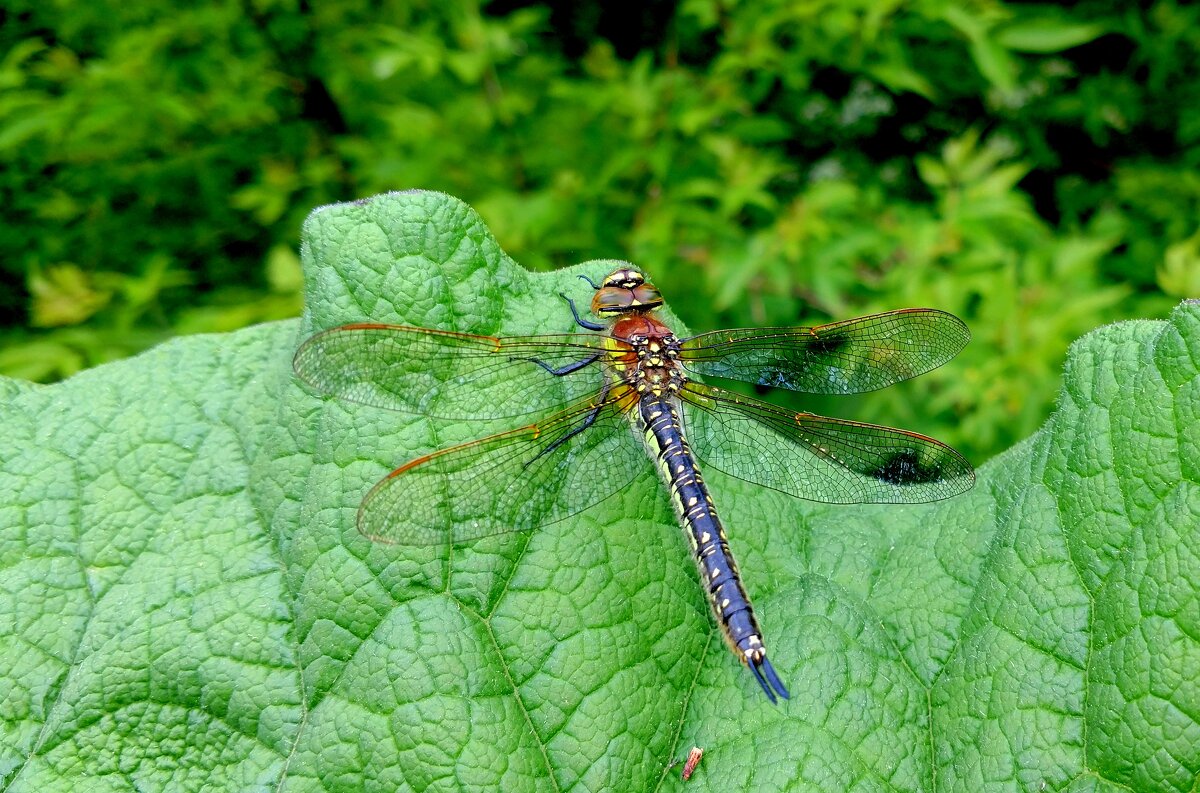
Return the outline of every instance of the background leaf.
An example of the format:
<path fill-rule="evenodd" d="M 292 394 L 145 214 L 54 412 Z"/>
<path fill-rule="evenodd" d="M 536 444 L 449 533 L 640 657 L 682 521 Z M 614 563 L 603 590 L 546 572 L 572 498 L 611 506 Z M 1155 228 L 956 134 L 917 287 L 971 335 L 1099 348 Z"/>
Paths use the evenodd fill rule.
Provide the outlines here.
<path fill-rule="evenodd" d="M 1011 49 L 1025 52 L 1048 53 L 1057 52 L 1090 42 L 1107 32 L 1102 25 L 1082 23 L 1072 23 L 1062 19 L 1046 18 L 1030 18 L 1020 23 L 1003 26 L 997 34 L 998 42 Z"/>
<path fill-rule="evenodd" d="M 1185 302 L 1168 320 L 1106 326 L 1072 347 L 1058 410 L 1041 432 L 983 467 L 975 490 L 951 501 L 920 507 L 834 507 L 800 502 L 709 473 L 775 661 L 794 697 L 772 708 L 717 637 L 666 498 L 651 474 L 572 521 L 450 550 L 373 547 L 352 528 L 357 500 L 382 473 L 412 456 L 490 430 L 316 399 L 293 382 L 288 363 L 298 341 L 320 327 L 366 318 L 488 333 L 563 332 L 572 324 L 556 293 L 588 294 L 575 273 L 604 274 L 611 261 L 535 277 L 508 260 L 472 209 L 442 194 L 412 192 L 319 209 L 305 224 L 306 319 L 173 342 L 47 388 L 4 380 L 0 527 L 0 784 L 6 790 L 655 790 L 682 785 L 664 766 L 694 744 L 706 748 L 695 789 L 814 790 L 1191 790 L 1200 768 L 1198 583 L 1200 579 L 1200 305 Z"/>

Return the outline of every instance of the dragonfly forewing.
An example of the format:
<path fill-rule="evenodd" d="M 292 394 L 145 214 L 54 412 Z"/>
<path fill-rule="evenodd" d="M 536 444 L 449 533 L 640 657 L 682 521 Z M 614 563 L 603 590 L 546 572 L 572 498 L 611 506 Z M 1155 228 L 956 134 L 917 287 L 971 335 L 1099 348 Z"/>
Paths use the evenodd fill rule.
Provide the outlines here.
<path fill-rule="evenodd" d="M 602 340 L 598 337 L 573 334 L 497 338 L 405 326 L 363 323 L 334 328 L 312 336 L 298 350 L 292 363 L 298 376 L 317 391 L 364 404 L 452 420 L 493 419 L 554 411 L 595 389 L 597 367 L 585 366 L 557 377 L 548 376 L 547 369 L 561 370 L 602 356 Z"/>
<path fill-rule="evenodd" d="M 682 341 L 679 357 L 688 371 L 704 376 L 713 376 L 810 393 L 843 394 L 873 391 L 930 371 L 954 357 L 969 340 L 969 330 L 956 316 L 934 309 L 903 309 L 814 327 L 729 329 L 706 333 Z"/>

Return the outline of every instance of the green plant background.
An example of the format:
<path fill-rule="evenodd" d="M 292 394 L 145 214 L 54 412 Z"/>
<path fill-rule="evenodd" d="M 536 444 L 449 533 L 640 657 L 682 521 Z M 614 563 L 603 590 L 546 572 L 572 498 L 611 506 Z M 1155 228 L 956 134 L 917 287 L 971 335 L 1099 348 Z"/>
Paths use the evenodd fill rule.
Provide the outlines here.
<path fill-rule="evenodd" d="M 825 0 L 810 3 L 691 0 L 636 5 L 508 0 L 284 3 L 273 0 L 227 0 L 184 7 L 158 0 L 126 4 L 30 3 L 6 3 L 0 34 L 0 373 L 47 382 L 129 354 L 173 335 L 230 329 L 299 313 L 301 286 L 296 248 L 301 221 L 313 206 L 407 188 L 443 189 L 478 209 L 507 251 L 526 267 L 539 271 L 599 258 L 629 258 L 653 274 L 692 329 L 810 323 L 910 305 L 935 305 L 965 318 L 976 337 L 956 368 L 860 401 L 806 402 L 809 409 L 923 428 L 981 462 L 1028 435 L 1049 415 L 1067 345 L 1080 334 L 1117 318 L 1162 318 L 1180 298 L 1200 295 L 1200 145 L 1200 7 L 1172 1 L 1071 3 Z"/>
<path fill-rule="evenodd" d="M 522 333 L 568 329 L 571 317 L 545 312 L 545 294 L 590 290 L 573 276 L 607 269 L 605 261 L 536 276 L 513 264 L 470 208 L 440 193 L 409 192 L 324 208 L 312 214 L 305 231 L 306 319 L 182 339 L 48 387 L 1 379 L 0 421 L 6 429 L 0 522 L 0 787 L 6 791 L 145 790 L 380 790 L 683 790 L 667 763 L 695 744 L 707 750 L 692 789 L 822 791 L 1193 791 L 1200 774 L 1200 305 L 1184 302 L 1166 320 L 1122 323 L 1093 332 L 1071 347 L 1057 411 L 1030 439 L 984 466 L 973 491 L 937 505 L 844 507 L 810 504 L 708 472 L 791 701 L 770 706 L 715 631 L 685 545 L 650 462 L 635 485 L 568 521 L 454 548 L 383 547 L 354 532 L 354 508 L 370 484 L 401 460 L 489 430 L 313 397 L 290 375 L 289 354 L 312 329 L 368 317 L 479 332 Z M 481 399 L 505 399 L 502 383 Z"/>

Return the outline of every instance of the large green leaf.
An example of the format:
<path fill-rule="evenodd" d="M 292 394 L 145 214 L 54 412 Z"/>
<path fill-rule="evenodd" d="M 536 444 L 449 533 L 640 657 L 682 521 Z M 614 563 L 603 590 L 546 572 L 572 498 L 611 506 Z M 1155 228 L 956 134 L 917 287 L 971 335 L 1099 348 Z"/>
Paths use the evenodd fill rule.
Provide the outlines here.
<path fill-rule="evenodd" d="M 305 229 L 307 318 L 227 335 L 185 338 L 46 388 L 4 380 L 0 478 L 0 790 L 652 790 L 681 786 L 665 765 L 695 744 L 707 751 L 690 785 L 717 790 L 1195 790 L 1200 761 L 1200 306 L 1184 303 L 1168 321 L 1127 323 L 1098 330 L 1072 347 L 1059 410 L 1035 437 L 983 467 L 977 488 L 949 502 L 919 507 L 833 507 L 809 504 L 709 474 L 777 666 L 792 690 L 791 702 L 773 708 L 716 635 L 679 530 L 649 465 L 635 485 L 577 517 L 522 536 L 493 538 L 453 550 L 373 546 L 353 529 L 356 502 L 380 474 L 414 455 L 490 431 L 497 425 L 444 422 L 316 398 L 292 380 L 289 359 L 299 340 L 318 328 L 366 318 L 485 333 L 564 332 L 572 327 L 558 292 L 588 297 L 576 273 L 603 274 L 608 262 L 535 277 L 508 260 L 472 210 L 443 194 L 403 193 L 317 210 Z"/>

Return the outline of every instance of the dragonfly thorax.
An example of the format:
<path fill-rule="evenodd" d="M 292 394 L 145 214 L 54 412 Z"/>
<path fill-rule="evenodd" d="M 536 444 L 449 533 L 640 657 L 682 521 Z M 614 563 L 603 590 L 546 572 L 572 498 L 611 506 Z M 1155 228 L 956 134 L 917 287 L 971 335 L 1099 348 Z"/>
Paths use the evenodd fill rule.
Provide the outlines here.
<path fill-rule="evenodd" d="M 620 319 L 613 329 L 612 336 L 626 352 L 618 368 L 626 383 L 638 393 L 658 396 L 677 393 L 688 380 L 679 360 L 681 342 L 665 325 L 649 317 L 641 316 Z"/>

